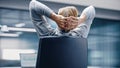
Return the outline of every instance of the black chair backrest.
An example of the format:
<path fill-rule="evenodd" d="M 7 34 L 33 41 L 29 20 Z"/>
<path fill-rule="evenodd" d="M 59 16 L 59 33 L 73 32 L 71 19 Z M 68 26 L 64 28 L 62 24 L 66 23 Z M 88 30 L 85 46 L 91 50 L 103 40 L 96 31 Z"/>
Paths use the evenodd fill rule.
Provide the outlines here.
<path fill-rule="evenodd" d="M 37 59 L 36 68 L 87 68 L 87 48 L 88 42 L 87 44 L 87 39 L 83 38 L 79 38 L 65 37 L 47 37 L 43 38 L 40 38 L 39 45 L 38 54 Z"/>

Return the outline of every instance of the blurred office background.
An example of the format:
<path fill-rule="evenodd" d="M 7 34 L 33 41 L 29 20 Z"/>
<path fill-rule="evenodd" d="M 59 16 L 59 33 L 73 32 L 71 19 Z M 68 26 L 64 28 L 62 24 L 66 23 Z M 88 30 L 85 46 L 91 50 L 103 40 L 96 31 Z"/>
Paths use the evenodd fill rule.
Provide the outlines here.
<path fill-rule="evenodd" d="M 67 0 L 38 0 L 47 5 L 57 13 L 58 9 L 65 6 L 72 5 L 76 6 L 80 12 L 79 13 L 80 16 L 82 10 L 87 6 L 90 5 L 94 5 L 96 9 L 96 16 L 94 20 L 89 34 L 88 41 L 88 66 L 97 67 L 102 67 L 100 68 L 106 67 L 111 68 L 109 67 L 116 68 L 120 68 L 120 0 L 69 0 L 71 1 Z M 38 48 L 38 44 L 39 40 L 33 25 L 30 19 L 29 10 L 28 11 L 29 2 L 32 0 L 0 0 L 0 67 L 11 67 L 20 66 L 20 59 L 19 54 L 22 53 L 36 53 Z M 47 19 L 51 25 L 55 28 L 57 27 L 53 20 Z"/>

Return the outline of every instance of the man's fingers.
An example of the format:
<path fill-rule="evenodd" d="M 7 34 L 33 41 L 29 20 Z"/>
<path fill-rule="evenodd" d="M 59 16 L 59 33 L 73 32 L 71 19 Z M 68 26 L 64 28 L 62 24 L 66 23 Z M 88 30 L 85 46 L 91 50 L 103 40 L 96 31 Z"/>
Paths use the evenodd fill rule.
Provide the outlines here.
<path fill-rule="evenodd" d="M 71 30 L 77 27 L 78 25 L 78 21 L 74 20 L 69 21 L 71 22 L 67 22 L 67 29 L 70 30 Z"/>
<path fill-rule="evenodd" d="M 77 17 L 70 16 L 70 18 L 74 20 L 78 20 Z"/>
<path fill-rule="evenodd" d="M 59 20 L 59 23 L 57 23 L 60 28 L 64 30 L 71 30 L 77 27 L 78 23 L 78 21 L 77 17 L 71 17 L 73 16 L 69 17 L 64 17 L 60 19 L 62 20 Z"/>
<path fill-rule="evenodd" d="M 74 24 L 77 23 L 79 22 L 75 20 L 70 20 L 72 21 L 68 22 Z"/>
<path fill-rule="evenodd" d="M 65 29 L 64 25 L 58 25 L 61 29 Z"/>

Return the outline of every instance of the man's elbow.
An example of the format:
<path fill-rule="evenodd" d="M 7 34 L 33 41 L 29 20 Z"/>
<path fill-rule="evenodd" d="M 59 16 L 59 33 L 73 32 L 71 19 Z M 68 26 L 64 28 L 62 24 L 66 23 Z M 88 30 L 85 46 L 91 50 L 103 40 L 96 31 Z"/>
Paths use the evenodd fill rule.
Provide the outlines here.
<path fill-rule="evenodd" d="M 95 8 L 92 4 L 91 6 L 89 6 L 91 10 L 92 16 L 95 17 L 96 13 Z"/>

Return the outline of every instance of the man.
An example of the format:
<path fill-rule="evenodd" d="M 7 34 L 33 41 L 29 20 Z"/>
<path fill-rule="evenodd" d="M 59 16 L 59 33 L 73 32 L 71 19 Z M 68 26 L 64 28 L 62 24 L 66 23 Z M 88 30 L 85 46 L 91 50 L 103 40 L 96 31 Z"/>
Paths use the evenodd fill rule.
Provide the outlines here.
<path fill-rule="evenodd" d="M 84 9 L 80 17 L 76 17 L 72 16 L 66 17 L 64 15 L 60 15 L 59 13 L 59 15 L 54 12 L 48 7 L 40 2 L 33 0 L 35 1 L 31 1 L 30 4 L 30 6 L 29 7 L 32 20 L 32 22 L 33 22 L 37 32 L 39 36 L 39 37 L 48 36 L 67 36 L 78 37 L 82 37 L 87 38 L 92 22 L 95 16 L 95 10 L 93 6 L 90 6 Z M 55 29 L 50 26 L 45 18 L 45 16 L 46 16 L 51 19 L 55 21 L 59 28 Z"/>

